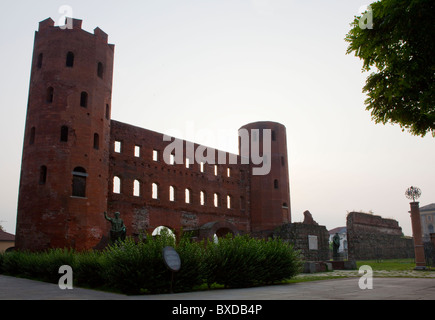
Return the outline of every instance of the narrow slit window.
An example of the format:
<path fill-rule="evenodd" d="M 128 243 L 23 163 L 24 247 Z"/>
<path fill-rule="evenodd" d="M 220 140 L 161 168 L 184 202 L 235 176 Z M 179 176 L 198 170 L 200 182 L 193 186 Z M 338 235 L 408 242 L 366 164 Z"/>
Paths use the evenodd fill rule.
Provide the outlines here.
<path fill-rule="evenodd" d="M 40 53 L 38 57 L 37 64 L 37 68 L 40 69 L 42 68 L 43 58 L 43 53 Z"/>
<path fill-rule="evenodd" d="M 36 128 L 34 127 L 32 127 L 30 132 L 29 145 L 33 145 L 35 141 L 36 132 Z"/>
<path fill-rule="evenodd" d="M 77 197 L 85 198 L 86 196 L 86 180 L 88 176 L 85 169 L 80 167 L 76 167 L 78 168 L 75 168 L 72 174 L 73 174 L 73 181 L 72 190 L 73 188 L 72 196 Z"/>
<path fill-rule="evenodd" d="M 188 158 L 186 158 L 186 159 L 185 163 L 186 161 L 185 165 L 188 170 L 190 167 L 190 159 Z"/>
<path fill-rule="evenodd" d="M 60 141 L 63 142 L 68 142 L 68 138 L 69 130 L 67 126 L 62 126 L 61 129 L 61 134 Z"/>
<path fill-rule="evenodd" d="M 214 165 L 214 175 L 217 176 L 218 174 L 218 166 L 216 165 Z"/>
<path fill-rule="evenodd" d="M 94 148 L 95 150 L 99 150 L 99 135 L 100 134 L 96 133 L 94 135 Z"/>
<path fill-rule="evenodd" d="M 278 180 L 274 180 L 274 187 L 275 189 L 279 189 L 279 184 Z"/>
<path fill-rule="evenodd" d="M 47 90 L 46 97 L 46 102 L 49 103 L 53 103 L 54 99 L 54 89 L 53 87 L 49 87 Z"/>
<path fill-rule="evenodd" d="M 70 52 L 67 53 L 66 62 L 66 67 L 72 68 L 74 65 L 74 53 Z"/>
<path fill-rule="evenodd" d="M 121 192 L 121 179 L 117 176 L 115 176 L 113 180 L 113 193 L 116 194 L 120 194 Z"/>
<path fill-rule="evenodd" d="M 204 162 L 201 162 L 200 165 L 200 172 L 203 173 L 204 173 L 205 169 L 204 164 Z"/>
<path fill-rule="evenodd" d="M 102 79 L 103 78 L 104 68 L 102 63 L 100 61 L 97 66 L 97 73 L 98 77 Z"/>
<path fill-rule="evenodd" d="M 106 104 L 106 110 L 105 114 L 106 120 L 110 120 L 110 108 L 109 104 Z"/>
<path fill-rule="evenodd" d="M 45 185 L 47 180 L 47 167 L 45 166 L 41 166 L 40 171 L 40 175 L 39 184 L 41 185 Z"/>
<path fill-rule="evenodd" d="M 227 177 L 230 178 L 231 176 L 231 168 L 227 168 Z"/>
<path fill-rule="evenodd" d="M 86 92 L 82 92 L 81 95 L 80 102 L 80 106 L 84 108 L 87 108 L 88 104 L 88 93 Z"/>
<path fill-rule="evenodd" d="M 170 165 L 175 165 L 175 155 L 171 154 L 170 157 Z"/>

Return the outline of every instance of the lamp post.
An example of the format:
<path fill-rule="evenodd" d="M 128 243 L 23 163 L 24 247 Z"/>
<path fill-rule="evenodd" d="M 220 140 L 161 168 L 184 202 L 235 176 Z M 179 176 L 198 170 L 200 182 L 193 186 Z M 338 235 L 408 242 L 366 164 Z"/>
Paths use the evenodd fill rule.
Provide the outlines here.
<path fill-rule="evenodd" d="M 415 257 L 416 265 L 415 270 L 425 270 L 426 268 L 425 258 L 424 251 L 424 247 L 422 239 L 422 233 L 420 213 L 419 204 L 416 200 L 420 198 L 421 194 L 421 190 L 416 187 L 411 187 L 407 189 L 405 194 L 408 199 L 413 200 L 410 204 L 411 208 L 411 218 L 413 234 L 414 242 Z"/>

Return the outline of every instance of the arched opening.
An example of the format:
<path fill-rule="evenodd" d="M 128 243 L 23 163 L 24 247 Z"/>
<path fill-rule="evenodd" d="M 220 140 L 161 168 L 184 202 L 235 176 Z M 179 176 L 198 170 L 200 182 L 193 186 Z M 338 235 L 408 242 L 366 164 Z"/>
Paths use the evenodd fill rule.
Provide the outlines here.
<path fill-rule="evenodd" d="M 88 176 L 85 169 L 81 167 L 77 167 L 72 172 L 73 176 L 73 180 L 72 189 L 73 189 L 72 196 L 77 197 L 85 198 L 86 196 L 86 179 Z"/>
<path fill-rule="evenodd" d="M 97 66 L 97 74 L 99 78 L 103 78 L 104 68 L 102 63 L 100 61 Z"/>
<path fill-rule="evenodd" d="M 121 179 L 117 176 L 115 176 L 113 180 L 113 193 L 116 194 L 120 194 L 121 192 Z"/>
<path fill-rule="evenodd" d="M 201 191 L 200 194 L 200 204 L 201 206 L 205 206 L 206 202 L 206 195 L 204 191 Z"/>
<path fill-rule="evenodd" d="M 191 202 L 191 190 L 187 188 L 185 190 L 185 202 L 186 204 L 190 204 Z"/>
<path fill-rule="evenodd" d="M 67 126 L 62 126 L 61 129 L 61 134 L 60 141 L 63 142 L 68 142 L 68 138 L 69 130 Z"/>
<path fill-rule="evenodd" d="M 134 180 L 133 189 L 133 196 L 138 197 L 140 197 L 140 182 L 138 180 Z"/>
<path fill-rule="evenodd" d="M 100 134 L 96 133 L 94 135 L 94 144 L 93 142 L 94 148 L 95 150 L 99 150 L 99 135 Z"/>
<path fill-rule="evenodd" d="M 169 198 L 170 202 L 175 202 L 176 200 L 176 188 L 174 186 L 170 186 L 169 189 Z"/>
<path fill-rule="evenodd" d="M 43 53 L 40 53 L 38 57 L 37 64 L 37 68 L 40 69 L 42 68 L 43 58 Z"/>
<path fill-rule="evenodd" d="M 157 183 L 153 183 L 152 186 L 152 199 L 158 200 L 159 198 L 159 187 Z"/>
<path fill-rule="evenodd" d="M 53 87 L 49 87 L 47 90 L 46 95 L 46 102 L 49 103 L 53 103 L 54 97 L 54 89 Z"/>
<path fill-rule="evenodd" d="M 67 53 L 66 62 L 66 67 L 68 67 L 72 68 L 74 65 L 74 53 L 70 52 Z"/>
<path fill-rule="evenodd" d="M 81 92 L 80 105 L 82 107 L 87 108 L 88 104 L 88 93 L 86 92 Z"/>
<path fill-rule="evenodd" d="M 33 145 L 35 141 L 36 129 L 35 127 L 32 127 L 30 132 L 29 145 Z"/>
<path fill-rule="evenodd" d="M 163 226 L 158 226 L 160 227 L 155 228 L 153 232 L 152 231 L 152 236 L 155 237 L 162 236 L 166 236 L 166 235 L 173 238 L 175 241 L 176 237 L 175 234 L 173 230 L 167 227 Z"/>
<path fill-rule="evenodd" d="M 221 228 L 217 230 L 213 237 L 213 241 L 216 243 L 218 243 L 220 238 L 224 238 L 228 236 L 229 235 L 234 236 L 234 235 L 233 231 L 228 228 Z"/>
<path fill-rule="evenodd" d="M 39 184 L 41 185 L 45 185 L 47 180 L 47 167 L 45 166 L 41 166 L 40 171 L 40 175 Z"/>

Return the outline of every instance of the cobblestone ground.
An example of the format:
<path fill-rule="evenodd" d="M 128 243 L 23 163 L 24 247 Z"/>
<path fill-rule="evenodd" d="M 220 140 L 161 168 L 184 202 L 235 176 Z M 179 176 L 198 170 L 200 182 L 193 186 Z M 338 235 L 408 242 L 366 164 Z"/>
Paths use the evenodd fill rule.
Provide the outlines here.
<path fill-rule="evenodd" d="M 374 277 L 396 277 L 417 278 L 435 278 L 435 271 L 417 271 L 413 270 L 405 271 L 385 271 L 379 270 L 381 271 L 374 271 L 373 273 Z M 337 277 L 361 277 L 362 274 L 359 274 L 358 270 L 336 270 L 336 271 L 316 273 L 310 274 L 301 274 L 295 277 L 295 279 L 300 279 L 314 277 L 319 278 L 323 277 L 328 278 Z"/>

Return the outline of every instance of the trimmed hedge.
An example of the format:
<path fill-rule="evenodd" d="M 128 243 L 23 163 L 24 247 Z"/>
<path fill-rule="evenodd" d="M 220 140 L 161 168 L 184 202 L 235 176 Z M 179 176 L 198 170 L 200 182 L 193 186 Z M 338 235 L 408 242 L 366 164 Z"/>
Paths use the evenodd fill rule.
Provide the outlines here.
<path fill-rule="evenodd" d="M 204 284 L 210 286 L 216 284 L 234 288 L 270 284 L 294 277 L 300 272 L 302 264 L 299 254 L 293 247 L 284 241 L 275 239 L 261 240 L 245 236 L 227 237 L 216 242 L 191 242 L 188 236 L 183 237 L 177 244 L 172 236 L 164 234 L 158 237 L 147 236 L 138 242 L 128 239 L 111 246 L 101 252 L 92 251 L 81 253 L 58 249 L 40 253 L 16 252 L 0 254 L 0 273 L 9 275 L 36 279 L 57 284 L 61 276 L 58 272 L 61 265 L 70 265 L 74 270 L 73 278 L 76 286 L 113 290 L 131 295 L 168 292 L 171 284 L 171 272 L 164 266 L 162 251 L 165 246 L 173 246 L 179 254 L 182 262 L 181 270 L 174 275 L 173 291 L 178 292 L 190 291 Z"/>

